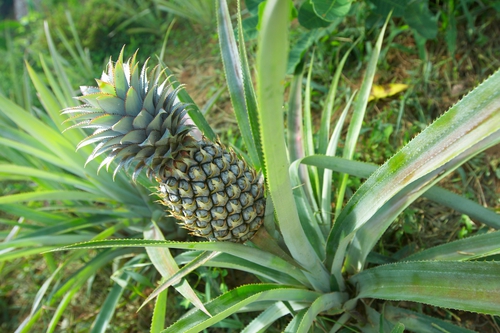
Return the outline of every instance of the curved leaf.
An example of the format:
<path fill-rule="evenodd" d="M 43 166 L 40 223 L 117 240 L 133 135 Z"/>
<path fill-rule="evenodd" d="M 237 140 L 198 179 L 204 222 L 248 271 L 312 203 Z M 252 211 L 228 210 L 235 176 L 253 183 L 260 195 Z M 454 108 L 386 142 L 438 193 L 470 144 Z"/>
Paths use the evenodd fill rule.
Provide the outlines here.
<path fill-rule="evenodd" d="M 267 267 L 275 268 L 286 273 L 300 281 L 304 278 L 303 273 L 296 267 L 288 263 L 282 259 L 274 255 L 256 248 L 251 247 L 241 244 L 226 242 L 181 242 L 169 241 L 149 240 L 127 239 L 116 239 L 112 240 L 103 240 L 79 243 L 52 250 L 57 251 L 80 249 L 109 248 L 121 247 L 170 248 L 210 251 L 218 251 L 248 260 Z"/>
<path fill-rule="evenodd" d="M 317 315 L 322 312 L 327 310 L 334 311 L 338 313 L 343 313 L 342 305 L 348 300 L 348 294 L 335 292 L 331 293 L 324 294 L 317 298 L 307 310 L 298 327 L 296 333 L 307 333 L 315 320 Z"/>
<path fill-rule="evenodd" d="M 245 306 L 254 303 L 271 300 L 280 301 L 292 301 L 310 303 L 319 296 L 319 293 L 308 290 L 293 288 L 288 286 L 268 284 L 258 284 L 254 285 L 246 285 L 232 290 L 205 304 L 206 308 L 211 313 L 215 315 L 211 318 L 199 310 L 194 311 L 185 316 L 162 332 L 165 333 L 191 333 L 198 332 L 218 322 L 232 314 L 237 312 Z"/>
<path fill-rule="evenodd" d="M 271 267 L 262 266 L 252 261 L 246 260 L 239 257 L 236 257 L 226 253 L 221 253 L 220 255 L 212 259 L 203 265 L 207 267 L 216 267 L 240 270 L 265 278 L 272 282 L 289 285 L 306 286 L 310 285 L 304 276 L 300 281 L 293 278 L 289 275 L 283 272 L 287 269 L 284 266 L 282 272 Z M 189 262 L 196 258 L 200 253 L 200 251 L 186 251 L 174 258 L 179 265 L 184 264 Z"/>

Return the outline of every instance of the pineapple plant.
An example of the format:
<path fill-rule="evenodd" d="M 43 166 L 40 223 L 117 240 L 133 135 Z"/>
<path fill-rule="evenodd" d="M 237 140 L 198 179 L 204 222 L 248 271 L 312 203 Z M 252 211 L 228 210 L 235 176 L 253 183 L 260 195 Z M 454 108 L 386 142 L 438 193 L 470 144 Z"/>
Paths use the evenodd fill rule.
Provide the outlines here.
<path fill-rule="evenodd" d="M 81 87 L 83 105 L 64 109 L 62 113 L 71 115 L 67 121 L 77 120 L 76 124 L 67 128 L 89 128 L 94 132 L 79 143 L 77 148 L 97 143 L 87 163 L 101 155 L 108 154 L 99 166 L 108 168 L 113 161 L 117 162 L 115 173 L 122 169 L 134 168 L 132 177 L 135 181 L 141 171 L 145 170 L 148 177 L 157 180 L 157 194 L 173 216 L 179 220 L 181 226 L 187 229 L 194 235 L 213 241 L 244 242 L 252 237 L 262 224 L 265 207 L 263 178 L 232 150 L 225 147 L 218 139 L 214 142 L 207 139 L 193 123 L 187 114 L 188 104 L 180 102 L 177 96 L 180 87 L 173 89 L 164 73 L 158 66 L 149 72 L 146 61 L 141 70 L 135 55 L 124 62 L 123 50 L 115 64 L 110 58 L 107 69 L 97 81 L 98 87 Z"/>

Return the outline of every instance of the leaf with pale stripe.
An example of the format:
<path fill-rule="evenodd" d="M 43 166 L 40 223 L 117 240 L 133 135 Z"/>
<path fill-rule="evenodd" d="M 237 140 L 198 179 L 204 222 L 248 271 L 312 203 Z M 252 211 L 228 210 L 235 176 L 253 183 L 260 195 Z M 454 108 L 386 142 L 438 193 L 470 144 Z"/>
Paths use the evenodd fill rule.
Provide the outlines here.
<path fill-rule="evenodd" d="M 389 264 L 366 270 L 351 277 L 349 281 L 355 285 L 358 291 L 358 298 L 377 298 L 386 300 L 405 301 L 413 301 L 448 308 L 494 315 L 500 315 L 500 262 L 464 262 L 442 261 L 420 261 Z"/>

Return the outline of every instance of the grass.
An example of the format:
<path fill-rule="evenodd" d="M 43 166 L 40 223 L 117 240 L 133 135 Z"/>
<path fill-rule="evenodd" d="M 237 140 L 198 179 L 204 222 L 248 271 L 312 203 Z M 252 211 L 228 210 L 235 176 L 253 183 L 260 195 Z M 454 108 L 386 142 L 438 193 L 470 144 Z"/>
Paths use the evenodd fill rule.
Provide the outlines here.
<path fill-rule="evenodd" d="M 375 80 L 375 84 L 406 83 L 411 87 L 400 94 L 371 103 L 361 133 L 361 143 L 356 152 L 359 160 L 380 164 L 406 143 L 442 111 L 446 109 L 500 66 L 500 40 L 494 37 L 500 35 L 500 20 L 494 15 L 482 14 L 477 19 L 478 25 L 472 34 L 468 33 L 465 18 L 458 18 L 458 47 L 451 58 L 441 32 L 437 41 L 427 41 L 427 59 L 421 59 L 415 48 L 415 42 L 409 29 L 399 32 L 383 49 L 384 56 Z M 165 59 L 200 107 L 217 93 L 223 82 L 222 67 L 217 49 L 217 40 L 212 31 L 198 30 L 194 37 L 186 24 L 175 25 L 169 40 Z M 391 253 L 415 241 L 422 248 L 430 247 L 445 240 L 451 240 L 482 232 L 483 228 L 470 223 L 467 218 L 421 198 L 401 215 L 398 220 L 384 236 L 385 247 L 379 249 L 381 253 Z M 33 256 L 4 263 L 0 277 L 0 312 L 2 316 L 0 330 L 12 331 L 29 311 L 34 297 L 40 285 L 50 274 L 49 262 L 41 256 Z M 475 199 L 483 205 L 500 211 L 500 175 L 498 169 L 500 154 L 499 149 L 493 148 L 476 157 L 441 182 L 441 186 Z M 103 299 L 103 295 L 96 291 L 110 288 L 111 267 L 107 267 L 96 275 L 91 289 L 84 288 L 76 295 L 61 327 L 62 332 L 86 332 Z M 148 306 L 139 313 L 135 312 L 143 300 L 134 290 L 126 291 L 125 301 L 120 304 L 113 320 L 112 332 L 148 332 L 152 307 Z M 224 91 L 215 106 L 210 112 L 209 121 L 224 141 L 241 145 L 228 94 Z M 338 37 L 323 39 L 316 51 L 323 57 L 315 65 L 313 81 L 317 86 L 314 108 L 319 106 L 319 98 L 323 93 L 335 63 L 334 55 L 341 44 Z M 462 322 L 464 326 L 483 332 L 500 332 L 499 321 L 490 317 L 428 307 L 424 307 L 424 312 Z M 365 47 L 361 44 L 349 59 L 343 74 L 340 100 L 344 101 L 346 93 L 358 88 L 361 80 L 360 64 L 364 59 Z M 195 276 L 198 292 L 206 294 L 206 281 L 217 281 L 213 291 L 227 285 L 231 288 L 248 281 L 248 276 L 232 271 L 222 281 L 220 272 L 215 276 Z M 174 319 L 182 312 L 182 298 L 173 292 L 169 294 Z M 19 191 L 19 186 L 30 186 L 23 184 L 2 182 L 3 191 Z M 360 181 L 352 178 L 349 184 L 352 191 L 359 186 Z M 1 219 L 14 219 L 17 217 L 1 214 Z M 312 120 L 317 127 L 320 121 L 319 115 Z M 402 28 L 393 25 L 388 34 Z M 354 22 L 359 31 L 362 27 L 360 22 Z M 413 308 L 415 304 L 407 303 L 407 308 Z M 148 295 L 152 290 L 144 289 Z"/>

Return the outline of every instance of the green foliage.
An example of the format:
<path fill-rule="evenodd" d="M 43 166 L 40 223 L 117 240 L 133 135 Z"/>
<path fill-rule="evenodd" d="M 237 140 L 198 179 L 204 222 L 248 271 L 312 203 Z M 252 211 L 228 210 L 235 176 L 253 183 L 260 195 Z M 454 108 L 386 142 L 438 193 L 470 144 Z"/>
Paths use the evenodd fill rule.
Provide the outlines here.
<path fill-rule="evenodd" d="M 474 164 L 473 157 L 500 141 L 500 75 L 498 71 L 396 153 L 394 135 L 403 133 L 386 118 L 372 120 L 368 100 L 379 60 L 388 51 L 382 47 L 385 25 L 374 45 L 347 40 L 348 51 L 330 43 L 339 58 L 332 61 L 320 48 L 305 66 L 303 59 L 313 43 L 331 41 L 327 34 L 335 32 L 335 21 L 326 29 L 306 32 L 296 50 L 290 89 L 285 122 L 283 109 L 289 44 L 289 1 L 271 0 L 262 8 L 254 88 L 242 30 L 244 23 L 237 12 L 239 45 L 235 42 L 228 6 L 224 0 L 217 2 L 218 25 L 222 60 L 231 98 L 250 163 L 262 168 L 266 176 L 268 199 L 265 227 L 247 244 L 164 240 L 183 237 L 149 194 L 151 185 L 144 176 L 134 185 L 127 174 L 119 173 L 113 181 L 111 173 L 96 170 L 100 161 L 83 166 L 93 147 L 84 147 L 75 153 L 74 148 L 86 135 L 82 130 L 62 132 L 60 109 L 74 105 L 75 69 L 68 68 L 57 48 L 62 45 L 75 63 L 89 63 L 77 38 L 71 46 L 54 43 L 47 32 L 50 57 L 41 56 L 43 74 L 28 65 L 26 70 L 39 96 L 42 108 L 34 109 L 28 103 L 0 95 L 1 132 L 0 175 L 4 178 L 0 208 L 6 216 L 0 216 L 8 231 L 1 231 L 0 263 L 43 252 L 46 275 L 33 302 L 33 309 L 17 330 L 26 333 L 46 325 L 48 332 L 55 331 L 72 301 L 86 284 L 91 286 L 98 271 L 108 268 L 112 283 L 99 291 L 103 307 L 86 331 L 114 330 L 123 312 L 123 302 L 151 300 L 138 314 L 148 313 L 152 332 L 197 332 L 213 326 L 247 332 L 268 331 L 277 321 L 288 322 L 284 332 L 333 331 L 402 332 L 406 329 L 418 332 L 469 332 L 447 320 L 433 318 L 416 305 L 394 302 L 401 300 L 499 316 L 499 239 L 500 215 L 468 199 L 435 186 L 438 181 L 465 163 Z M 404 228 L 400 236 L 417 235 L 422 229 L 408 205 L 422 197 L 463 213 L 457 239 L 424 249 L 420 242 L 389 244 L 380 236 L 398 223 Z M 172 286 L 195 307 L 174 324 L 164 325 L 174 301 L 167 301 L 167 286 Z M 260 282 L 232 288 L 214 283 L 214 275 L 227 273 L 228 268 L 255 275 Z M 359 92 L 344 88 L 343 65 L 355 62 L 366 71 Z M 315 93 L 315 75 L 318 68 L 328 80 L 323 101 Z M 208 137 L 215 135 L 196 106 L 192 116 Z M 205 294 L 186 275 L 194 270 L 199 280 L 205 282 Z M 313 108 L 323 109 L 318 134 L 315 130 Z M 410 92 L 394 104 L 397 108 L 408 102 L 417 103 Z M 256 319 L 244 324 L 238 315 L 251 311 Z M 407 142 L 420 125 L 412 124 L 407 138 Z M 381 166 L 355 161 L 359 159 L 380 163 L 390 158 Z M 186 91 L 179 96 L 183 101 L 193 101 Z M 314 13 L 327 2 L 315 1 Z M 355 152 L 363 144 L 374 151 Z M 258 16 L 256 0 L 249 12 Z M 386 38 L 392 43 L 395 29 Z M 368 52 L 368 64 L 360 66 Z M 351 197 L 347 204 L 339 197 Z M 307 71 L 303 93 L 304 67 Z M 368 179 L 359 187 L 359 178 Z M 11 270 L 2 271 L 2 279 Z"/>
<path fill-rule="evenodd" d="M 428 1 L 420 1 L 406 0 L 402 1 L 382 0 L 367 0 L 375 6 L 374 13 L 375 13 L 384 17 L 388 15 L 392 10 L 392 17 L 402 17 L 409 26 L 416 31 L 423 37 L 427 39 L 433 39 L 436 37 L 438 29 L 437 21 L 438 17 L 430 12 Z"/>

